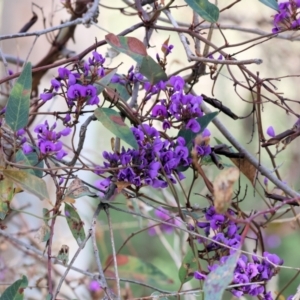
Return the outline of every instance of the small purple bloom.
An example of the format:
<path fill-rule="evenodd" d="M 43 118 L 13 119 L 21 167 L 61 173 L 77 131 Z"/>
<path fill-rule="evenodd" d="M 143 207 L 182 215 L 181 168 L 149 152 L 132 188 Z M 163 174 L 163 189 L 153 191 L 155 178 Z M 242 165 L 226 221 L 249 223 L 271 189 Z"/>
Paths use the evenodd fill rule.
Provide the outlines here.
<path fill-rule="evenodd" d="M 33 148 L 28 144 L 26 143 L 22 145 L 22 149 L 24 153 L 24 154 L 28 154 L 32 152 L 33 152 Z"/>
<path fill-rule="evenodd" d="M 96 292 L 101 290 L 102 289 L 98 282 L 95 280 L 94 280 L 90 282 L 89 286 L 89 290 L 92 292 Z"/>
<path fill-rule="evenodd" d="M 275 137 L 275 131 L 273 127 L 274 126 L 269 126 L 267 129 L 267 134 L 271 137 Z"/>
<path fill-rule="evenodd" d="M 167 117 L 167 110 L 165 106 L 161 105 L 155 105 L 152 110 L 152 116 L 155 117 Z"/>
<path fill-rule="evenodd" d="M 72 99 L 76 99 L 80 97 L 85 97 L 86 95 L 86 87 L 79 84 L 74 84 L 69 87 L 67 93 L 68 98 Z"/>
<path fill-rule="evenodd" d="M 44 93 L 40 94 L 41 101 L 42 100 L 45 102 L 53 98 L 54 94 L 52 93 Z"/>
<path fill-rule="evenodd" d="M 169 81 L 172 86 L 173 86 L 174 90 L 178 91 L 182 91 L 185 84 L 185 82 L 183 78 L 179 76 L 172 76 Z"/>
<path fill-rule="evenodd" d="M 201 128 L 199 123 L 194 119 L 190 119 L 186 125 L 186 129 L 189 129 L 195 133 L 199 132 Z"/>
<path fill-rule="evenodd" d="M 198 280 L 205 280 L 207 276 L 204 274 L 198 271 L 194 272 L 194 278 Z"/>
<path fill-rule="evenodd" d="M 52 87 L 56 90 L 54 91 L 58 91 L 58 90 L 61 86 L 60 80 L 59 82 L 57 79 L 52 79 L 51 82 Z"/>

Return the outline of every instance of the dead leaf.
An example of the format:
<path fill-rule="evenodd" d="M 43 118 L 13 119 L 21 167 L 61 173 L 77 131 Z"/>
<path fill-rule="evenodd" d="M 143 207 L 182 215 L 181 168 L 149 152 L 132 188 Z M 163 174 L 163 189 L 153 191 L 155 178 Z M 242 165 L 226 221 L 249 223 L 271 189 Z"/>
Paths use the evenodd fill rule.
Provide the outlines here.
<path fill-rule="evenodd" d="M 217 213 L 225 213 L 230 205 L 231 203 L 233 191 L 233 187 L 234 183 L 238 180 L 239 176 L 239 169 L 235 167 L 231 167 L 226 169 L 220 172 L 220 173 L 215 179 L 213 183 L 213 187 L 214 203 L 215 209 Z"/>
<path fill-rule="evenodd" d="M 62 200 L 67 203 L 74 204 L 76 202 L 75 199 L 68 196 L 64 196 L 66 197 Z"/>
<path fill-rule="evenodd" d="M 124 189 L 131 185 L 131 184 L 130 182 L 122 181 L 120 182 L 116 182 L 117 188 L 117 192 L 119 193 Z"/>
<path fill-rule="evenodd" d="M 245 158 L 230 158 L 231 161 L 238 167 L 241 172 L 242 173 L 248 178 L 252 185 L 254 185 L 256 176 L 257 175 L 257 171 L 256 167 L 252 164 Z"/>
<path fill-rule="evenodd" d="M 165 55 L 166 53 L 168 48 L 170 36 L 168 38 L 163 44 L 161 48 L 161 50 Z"/>
<path fill-rule="evenodd" d="M 82 196 L 93 195 L 93 194 L 89 189 L 88 187 L 84 185 L 82 181 L 78 178 L 75 178 L 71 183 L 67 189 L 65 198 L 69 198 L 69 200 L 70 201 L 72 201 L 70 198 L 76 199 L 82 197 Z M 75 203 L 73 202 L 69 202 L 70 203 Z M 66 201 L 64 202 L 68 202 L 68 201 Z"/>

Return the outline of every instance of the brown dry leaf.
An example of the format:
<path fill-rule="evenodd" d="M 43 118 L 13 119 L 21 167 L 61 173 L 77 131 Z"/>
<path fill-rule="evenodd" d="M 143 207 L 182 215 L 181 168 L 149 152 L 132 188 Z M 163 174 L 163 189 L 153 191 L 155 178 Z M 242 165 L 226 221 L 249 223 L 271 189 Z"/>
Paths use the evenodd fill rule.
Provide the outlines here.
<path fill-rule="evenodd" d="M 167 40 L 166 39 L 161 48 L 161 51 L 165 54 L 167 50 L 169 43 L 170 35 Z"/>
<path fill-rule="evenodd" d="M 214 195 L 214 203 L 215 209 L 217 213 L 225 213 L 230 205 L 231 203 L 232 196 L 233 192 L 233 187 L 234 183 L 238 180 L 239 176 L 239 169 L 235 167 L 231 167 L 221 171 L 220 173 L 215 179 L 213 183 Z"/>
<path fill-rule="evenodd" d="M 255 166 L 250 163 L 247 159 L 243 158 L 230 158 L 232 162 L 236 165 L 243 174 L 248 178 L 252 185 L 254 185 L 257 172 L 257 170 Z"/>
<path fill-rule="evenodd" d="M 62 200 L 67 203 L 74 204 L 76 202 L 75 199 L 68 196 L 67 196 Z"/>
<path fill-rule="evenodd" d="M 122 182 L 116 182 L 117 188 L 117 192 L 119 193 L 124 189 L 131 185 L 131 183 L 124 181 L 120 181 Z"/>
<path fill-rule="evenodd" d="M 93 194 L 89 189 L 88 187 L 84 185 L 82 181 L 78 178 L 75 178 L 71 183 L 67 189 L 66 193 L 65 198 L 72 198 L 76 199 L 82 197 L 82 196 L 91 195 Z M 68 200 L 71 201 L 73 200 Z M 69 201 L 64 201 L 67 202 Z M 68 202 L 71 203 L 73 202 Z"/>

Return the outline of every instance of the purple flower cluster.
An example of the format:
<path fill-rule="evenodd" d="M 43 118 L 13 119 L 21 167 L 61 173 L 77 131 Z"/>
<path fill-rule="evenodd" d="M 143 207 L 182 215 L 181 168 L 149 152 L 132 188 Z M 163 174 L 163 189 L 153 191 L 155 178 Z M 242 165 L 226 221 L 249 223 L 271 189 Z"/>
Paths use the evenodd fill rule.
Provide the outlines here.
<path fill-rule="evenodd" d="M 161 138 L 157 130 L 147 124 L 142 124 L 137 127 L 133 127 L 132 131 L 138 143 L 139 149 L 131 149 L 125 150 L 123 147 L 120 153 L 111 153 L 104 151 L 102 156 L 107 160 L 103 167 L 99 167 L 96 172 L 98 174 L 104 173 L 104 169 L 115 168 L 111 172 L 114 178 L 119 182 L 127 182 L 139 187 L 145 185 L 149 185 L 155 188 L 164 188 L 168 186 L 167 178 L 173 183 L 177 183 L 176 179 L 181 180 L 185 178 L 183 174 L 177 170 L 178 166 L 186 166 L 190 164 L 189 152 L 185 144 L 185 140 L 180 137 L 173 141 Z M 105 190 L 109 184 L 110 178 L 95 182 L 96 186 L 101 190 Z"/>
<path fill-rule="evenodd" d="M 57 133 L 54 129 L 57 127 L 55 122 L 50 128 L 47 121 L 45 121 L 44 124 L 40 124 L 35 127 L 34 131 L 37 135 L 38 142 L 37 145 L 40 151 L 44 156 L 49 155 L 55 155 L 56 159 L 60 160 L 66 155 L 67 155 L 66 151 L 62 149 L 62 143 L 59 139 L 63 136 L 66 136 L 70 134 L 71 130 L 69 127 L 67 127 Z M 24 143 L 22 147 L 25 154 L 33 152 L 33 148 L 29 143 Z"/>
<path fill-rule="evenodd" d="M 238 298 L 244 295 L 256 296 L 260 296 L 260 299 L 269 300 L 273 299 L 270 292 L 266 293 L 263 285 L 257 283 L 263 281 L 265 282 L 269 280 L 278 273 L 278 269 L 273 265 L 282 265 L 283 261 L 275 254 L 264 252 L 263 255 L 264 259 L 259 260 L 256 255 L 252 256 L 251 262 L 246 255 L 241 255 L 237 263 L 234 273 L 234 278 L 231 284 L 247 284 L 230 290 Z M 216 214 L 215 207 L 211 206 L 205 210 L 205 221 L 196 223 L 199 228 L 204 229 L 205 236 L 213 235 L 212 239 L 218 242 L 231 247 L 229 251 L 229 255 L 233 254 L 235 250 L 241 247 L 241 240 L 240 229 L 234 222 L 224 215 L 220 214 Z M 209 242 L 207 243 L 205 239 L 199 239 L 199 242 L 203 244 L 205 248 L 202 253 L 205 253 L 215 251 L 215 261 L 219 261 L 222 265 L 228 258 L 228 248 L 214 242 Z M 218 267 L 218 264 L 212 264 L 213 261 L 210 258 L 207 273 L 202 273 L 198 271 L 194 272 L 194 277 L 199 280 L 205 280 L 208 273 L 214 270 Z M 228 208 L 228 214 L 235 217 L 235 212 Z"/>
<path fill-rule="evenodd" d="M 246 255 L 241 255 L 237 263 L 234 273 L 234 277 L 233 284 L 254 283 L 250 285 L 246 285 L 231 290 L 232 293 L 237 297 L 247 294 L 251 296 L 257 296 L 261 295 L 263 300 L 271 300 L 273 299 L 270 292 L 266 293 L 265 292 L 264 286 L 255 283 L 258 282 L 267 281 L 271 279 L 272 277 L 278 273 L 278 269 L 274 265 L 283 265 L 283 260 L 279 258 L 276 254 L 271 254 L 265 251 L 263 254 L 264 259 L 259 260 L 256 255 L 252 256 L 251 262 Z"/>
<path fill-rule="evenodd" d="M 272 30 L 273 33 L 276 33 L 284 29 L 295 29 L 299 27 L 300 25 L 300 18 L 298 17 L 297 17 L 299 12 L 297 8 L 300 8 L 300 0 L 291 0 L 279 4 L 279 12 L 274 16 L 274 20 L 273 21 L 274 27 Z"/>
<path fill-rule="evenodd" d="M 205 210 L 205 221 L 197 222 L 197 226 L 202 229 L 203 229 L 206 236 L 209 236 L 211 232 L 215 233 L 212 239 L 220 243 L 222 243 L 233 248 L 239 248 L 241 244 L 241 237 L 239 233 L 240 228 L 236 225 L 234 221 L 229 220 L 225 215 L 216 213 L 214 206 L 211 206 Z M 210 242 L 205 244 L 206 251 L 215 251 L 225 247 L 213 242 Z M 235 215 L 234 211 L 229 209 L 228 213 L 233 216 Z M 204 243 L 204 240 L 199 239 L 199 243 Z M 233 252 L 232 248 L 230 251 Z"/>
<path fill-rule="evenodd" d="M 160 207 L 155 210 L 155 216 L 159 219 L 165 222 L 178 226 L 180 225 L 180 221 L 176 218 L 169 215 L 171 214 L 165 209 L 161 207 Z M 161 231 L 167 233 L 167 234 L 171 234 L 175 229 L 173 226 L 166 224 L 160 224 L 159 227 Z M 153 227 L 148 230 L 148 232 L 151 236 L 152 234 L 152 236 L 156 234 L 156 230 Z"/>
<path fill-rule="evenodd" d="M 151 114 L 152 117 L 163 121 L 163 129 L 166 130 L 174 126 L 184 124 L 185 128 L 197 133 L 201 129 L 199 124 L 195 118 L 203 116 L 203 113 L 200 108 L 200 105 L 203 100 L 202 96 L 195 96 L 191 94 L 186 94 L 184 91 L 185 82 L 183 78 L 179 76 L 172 76 L 167 83 L 161 81 L 155 85 L 151 85 L 148 81 L 143 85 L 146 92 L 145 100 L 149 100 L 153 96 L 163 91 L 166 99 L 161 99 L 153 106 Z"/>
<path fill-rule="evenodd" d="M 82 107 L 86 105 L 95 105 L 99 103 L 99 98 L 97 94 L 97 88 L 92 84 L 106 75 L 103 66 L 105 59 L 97 52 L 95 51 L 91 54 L 93 55 L 88 61 L 83 64 L 81 68 L 71 71 L 66 68 L 58 68 L 58 77 L 51 80 L 51 88 L 46 92 L 41 94 L 40 97 L 43 101 L 47 101 L 51 99 L 61 91 L 61 94 L 66 96 L 67 105 L 71 108 L 76 105 L 76 101 Z"/>

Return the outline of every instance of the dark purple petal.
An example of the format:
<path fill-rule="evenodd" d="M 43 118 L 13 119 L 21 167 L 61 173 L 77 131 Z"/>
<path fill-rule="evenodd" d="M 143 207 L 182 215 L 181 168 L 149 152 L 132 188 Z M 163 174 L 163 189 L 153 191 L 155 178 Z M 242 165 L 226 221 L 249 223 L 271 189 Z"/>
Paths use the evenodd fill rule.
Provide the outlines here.
<path fill-rule="evenodd" d="M 190 119 L 186 125 L 186 129 L 189 129 L 195 133 L 199 132 L 201 128 L 199 123 L 194 119 Z"/>

